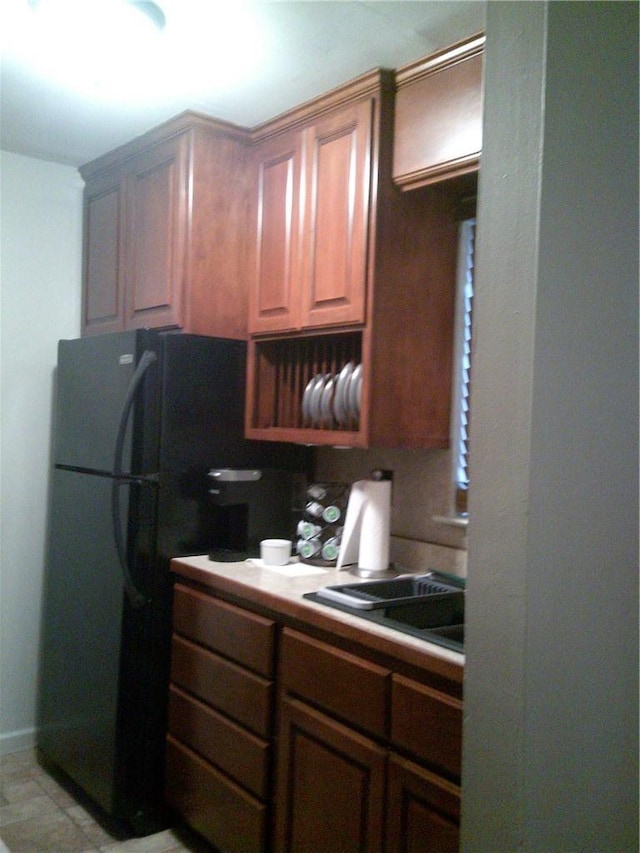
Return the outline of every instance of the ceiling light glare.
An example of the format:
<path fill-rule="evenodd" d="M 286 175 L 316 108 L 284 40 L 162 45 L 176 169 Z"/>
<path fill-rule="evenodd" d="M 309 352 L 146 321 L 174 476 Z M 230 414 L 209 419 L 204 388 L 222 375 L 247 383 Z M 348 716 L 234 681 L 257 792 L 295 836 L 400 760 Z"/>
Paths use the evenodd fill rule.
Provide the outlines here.
<path fill-rule="evenodd" d="M 195 98 L 218 91 L 228 92 L 256 74 L 265 60 L 267 49 L 267 33 L 261 13 L 264 3 L 247 0 L 162 0 L 168 21 L 163 44 L 167 60 L 159 72 L 158 83 L 167 94 L 191 93 Z"/>
<path fill-rule="evenodd" d="M 141 101 L 189 100 L 195 109 L 206 102 L 208 108 L 215 108 L 215 96 L 232 97 L 236 88 L 259 73 L 267 59 L 269 44 L 269 30 L 262 0 L 71 0 L 0 0 L 0 49 L 14 57 L 47 85 L 63 87 L 95 102 L 106 101 L 132 105 Z"/>
<path fill-rule="evenodd" d="M 153 81 L 153 73 L 160 60 L 159 54 L 165 20 L 159 4 L 137 0 L 30 0 L 34 14 L 31 37 L 32 61 L 56 82 L 86 94 L 106 98 L 128 99 L 138 97 L 146 93 Z"/>

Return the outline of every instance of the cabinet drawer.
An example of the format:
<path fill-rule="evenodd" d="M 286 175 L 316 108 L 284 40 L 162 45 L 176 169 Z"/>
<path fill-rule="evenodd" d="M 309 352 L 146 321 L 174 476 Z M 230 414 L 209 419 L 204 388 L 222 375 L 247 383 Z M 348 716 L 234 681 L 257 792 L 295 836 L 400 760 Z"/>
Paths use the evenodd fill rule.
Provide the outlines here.
<path fill-rule="evenodd" d="M 394 674 L 392 684 L 391 741 L 397 746 L 410 752 L 419 758 L 457 778 L 460 778 L 462 741 L 462 701 L 426 686 Z"/>
<path fill-rule="evenodd" d="M 168 729 L 170 733 L 260 798 L 266 799 L 268 795 L 268 785 L 269 747 L 267 742 L 253 735 L 199 701 L 187 695 L 172 685 L 170 689 Z"/>
<path fill-rule="evenodd" d="M 166 768 L 166 798 L 170 805 L 177 809 L 186 822 L 216 846 L 230 853 L 261 853 L 267 848 L 267 807 L 244 791 L 194 753 L 182 746 L 169 735 L 167 739 Z"/>
<path fill-rule="evenodd" d="M 251 673 L 224 659 L 174 634 L 172 641 L 171 681 L 236 721 L 263 737 L 268 737 L 271 725 L 272 683 Z"/>
<path fill-rule="evenodd" d="M 286 628 L 282 637 L 281 660 L 281 675 L 283 688 L 288 691 L 364 730 L 382 737 L 386 737 L 389 703 L 390 672 L 363 659 Z"/>
<path fill-rule="evenodd" d="M 174 631 L 223 655 L 251 669 L 268 678 L 272 677 L 274 668 L 275 622 L 207 595 L 177 584 L 174 595 Z"/>

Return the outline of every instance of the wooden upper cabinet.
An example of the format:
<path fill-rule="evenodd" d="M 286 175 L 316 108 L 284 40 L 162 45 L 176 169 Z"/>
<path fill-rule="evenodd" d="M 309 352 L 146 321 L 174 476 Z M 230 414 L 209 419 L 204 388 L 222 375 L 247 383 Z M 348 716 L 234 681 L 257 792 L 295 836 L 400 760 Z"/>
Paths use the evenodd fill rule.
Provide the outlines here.
<path fill-rule="evenodd" d="M 183 287 L 186 256 L 188 165 L 188 138 L 184 135 L 153 147 L 136 158 L 131 173 L 127 175 L 128 216 L 124 258 L 125 324 L 126 328 L 157 327 L 180 327 L 184 325 Z"/>
<path fill-rule="evenodd" d="M 268 140 L 259 147 L 256 159 L 258 181 L 257 204 L 257 247 L 255 284 L 250 293 L 249 332 L 263 332 L 289 330 L 297 327 L 299 322 L 299 306 L 297 286 L 300 273 L 299 268 L 303 142 L 302 134 L 296 131 Z"/>
<path fill-rule="evenodd" d="M 368 235 L 372 117 L 373 102 L 369 98 L 316 121 L 306 132 L 306 215 L 304 228 L 301 324 L 303 328 L 364 322 L 366 297 L 366 259 Z"/>
<path fill-rule="evenodd" d="M 257 135 L 256 145 L 262 159 L 258 252 L 261 259 L 250 330 L 245 434 L 247 438 L 360 447 L 444 448 L 448 446 L 453 358 L 452 349 L 460 200 L 475 192 L 475 175 L 467 175 L 410 193 L 401 192 L 392 180 L 393 134 L 395 79 L 393 73 L 378 69 L 266 125 Z M 281 169 L 269 210 L 265 188 L 266 162 Z M 300 180 L 296 182 L 294 144 L 300 139 Z M 274 215 L 271 246 L 265 218 Z M 265 276 L 267 258 L 276 280 Z M 287 170 L 280 156 L 290 158 Z"/>
<path fill-rule="evenodd" d="M 121 265 L 120 258 L 124 243 L 125 195 L 122 175 L 118 169 L 93 180 L 86 185 L 84 198 L 85 238 L 83 289 L 83 330 L 85 334 L 120 331 L 124 329 L 124 280 L 120 273 Z"/>
<path fill-rule="evenodd" d="M 440 52 L 399 69 L 396 73 L 396 103 L 393 175 L 394 182 L 404 189 L 412 189 L 478 170 L 482 144 L 482 112 L 484 35 L 476 35 Z"/>
<path fill-rule="evenodd" d="M 318 117 L 305 126 L 266 137 L 257 148 L 257 251 L 255 284 L 251 292 L 249 330 L 254 334 L 295 330 L 365 322 L 366 262 L 369 204 L 372 100 L 367 99 Z"/>
<path fill-rule="evenodd" d="M 247 334 L 247 277 L 248 131 L 192 113 L 186 113 L 81 168 L 85 183 L 84 269 L 82 334 L 88 335 L 141 327 L 179 328 L 196 333 L 243 339 Z"/>

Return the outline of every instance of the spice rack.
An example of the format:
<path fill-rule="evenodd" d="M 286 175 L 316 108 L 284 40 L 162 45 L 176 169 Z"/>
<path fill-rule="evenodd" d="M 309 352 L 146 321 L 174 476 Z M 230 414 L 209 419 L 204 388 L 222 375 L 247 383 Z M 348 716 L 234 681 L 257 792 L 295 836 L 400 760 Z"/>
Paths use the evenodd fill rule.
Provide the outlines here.
<path fill-rule="evenodd" d="M 303 515 L 297 527 L 297 536 L 296 551 L 301 562 L 312 565 L 326 567 L 335 567 L 338 559 L 344 521 L 351 485 L 344 483 L 312 483 L 307 490 L 307 500 Z"/>

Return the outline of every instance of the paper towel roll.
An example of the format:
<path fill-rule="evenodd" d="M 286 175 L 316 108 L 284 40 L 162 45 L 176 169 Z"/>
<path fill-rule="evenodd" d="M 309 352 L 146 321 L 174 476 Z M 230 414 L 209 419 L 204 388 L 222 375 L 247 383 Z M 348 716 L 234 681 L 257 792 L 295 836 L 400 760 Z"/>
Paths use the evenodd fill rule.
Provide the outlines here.
<path fill-rule="evenodd" d="M 390 519 L 391 497 L 391 481 L 387 480 L 380 481 L 364 480 L 353 484 L 350 492 L 337 567 L 339 570 L 345 565 L 357 564 L 360 569 L 372 572 L 381 572 L 387 570 L 389 565 Z"/>

